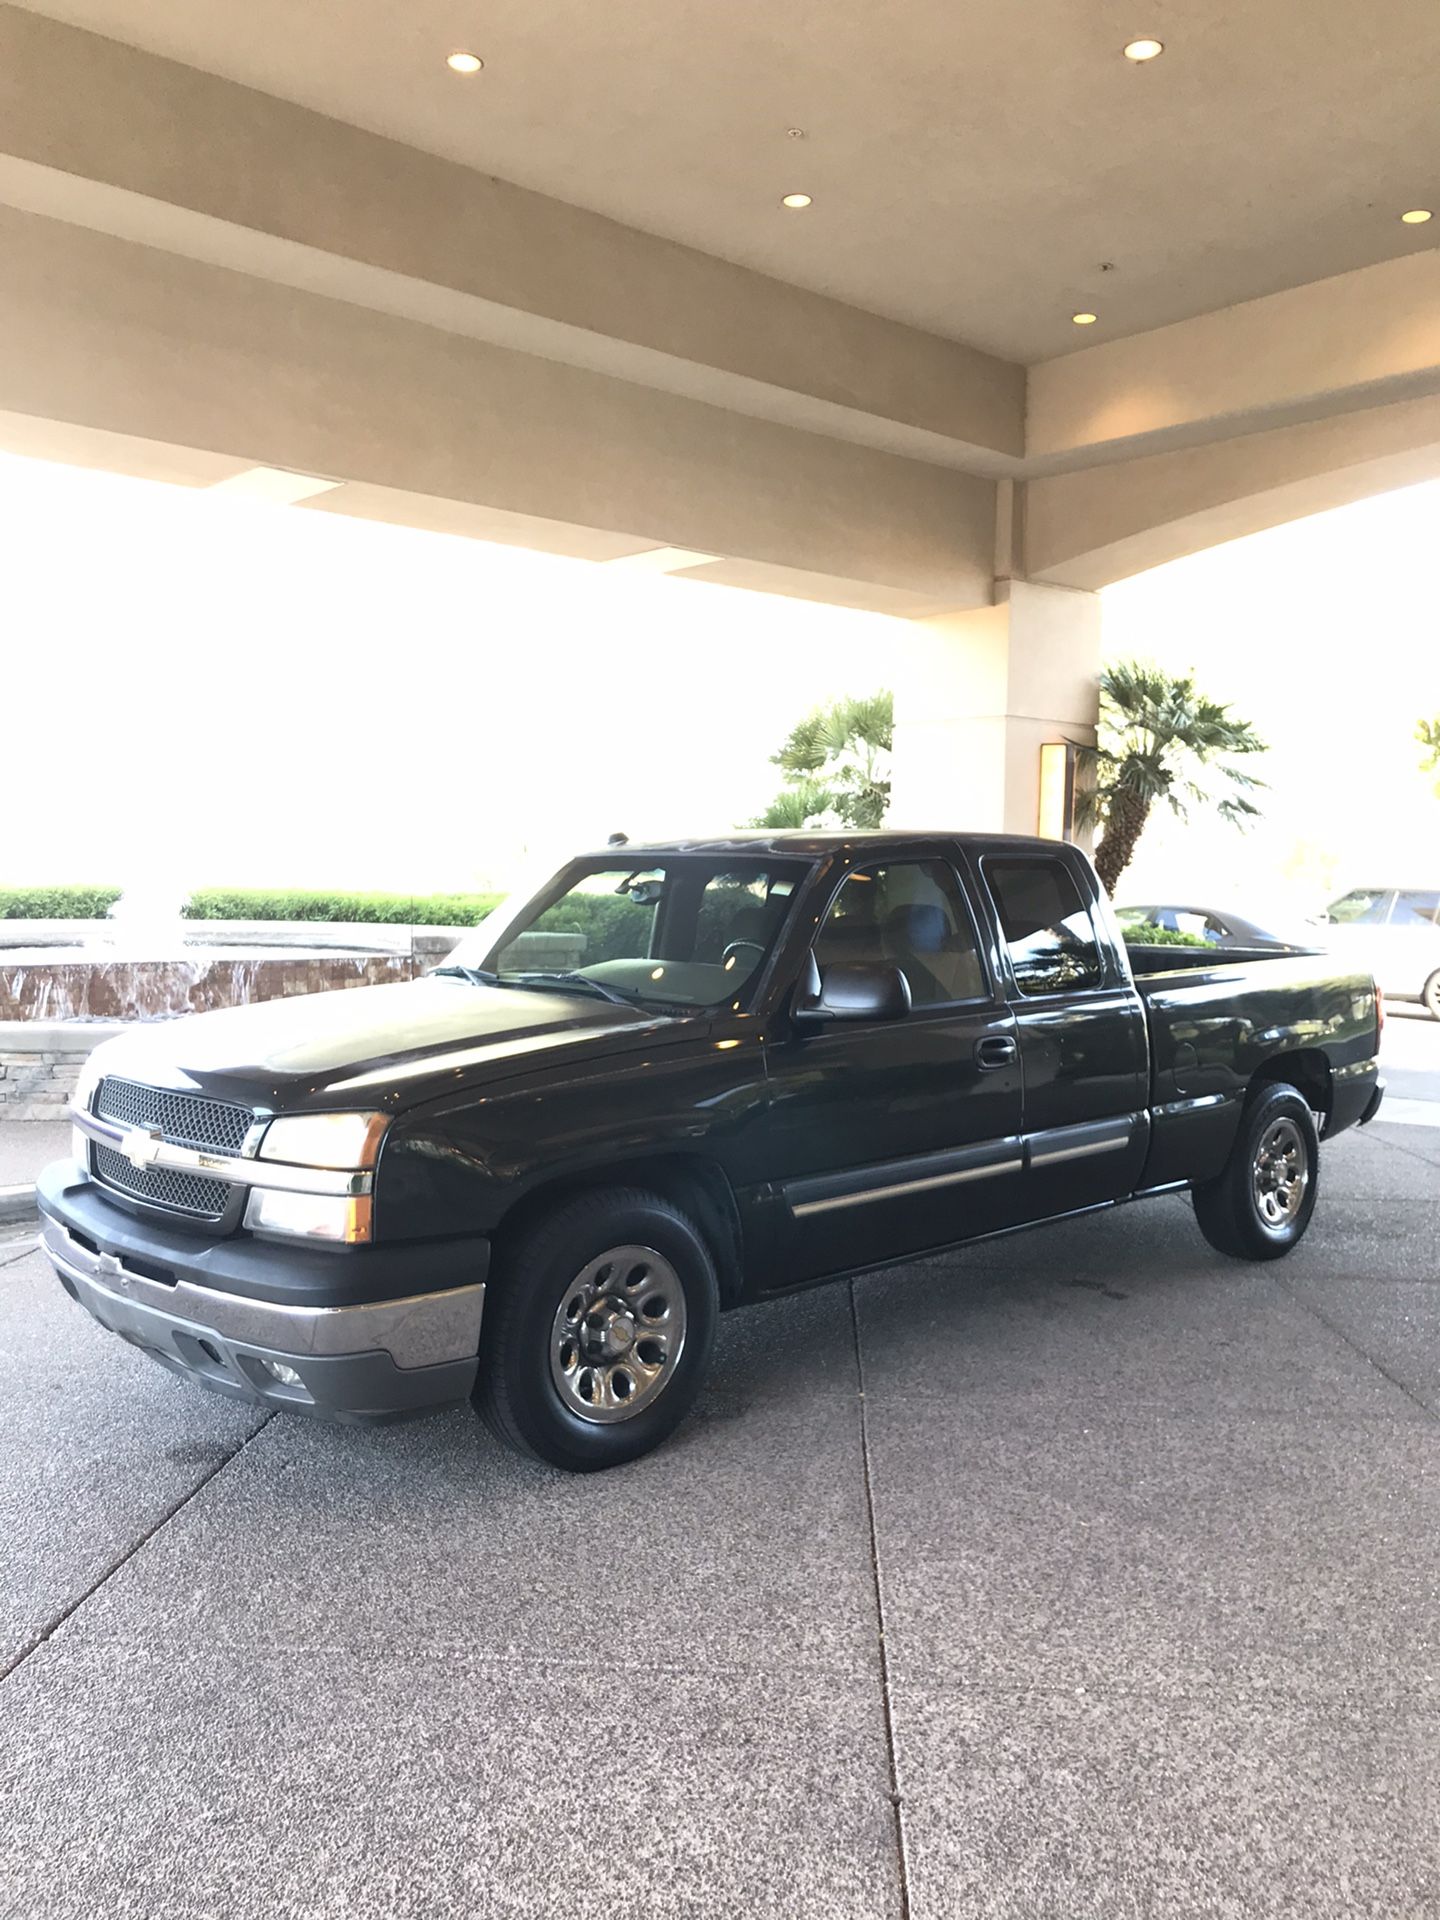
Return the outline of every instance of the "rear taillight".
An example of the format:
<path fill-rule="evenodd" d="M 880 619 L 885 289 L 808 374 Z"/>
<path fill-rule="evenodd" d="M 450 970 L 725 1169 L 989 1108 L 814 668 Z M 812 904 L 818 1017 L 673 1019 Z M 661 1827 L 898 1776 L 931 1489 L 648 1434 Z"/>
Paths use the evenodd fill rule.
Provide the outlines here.
<path fill-rule="evenodd" d="M 1377 1016 L 1377 1036 L 1383 1032 L 1385 1021 L 1385 1012 L 1383 996 L 1376 985 L 1375 989 L 1375 1000 Z"/>

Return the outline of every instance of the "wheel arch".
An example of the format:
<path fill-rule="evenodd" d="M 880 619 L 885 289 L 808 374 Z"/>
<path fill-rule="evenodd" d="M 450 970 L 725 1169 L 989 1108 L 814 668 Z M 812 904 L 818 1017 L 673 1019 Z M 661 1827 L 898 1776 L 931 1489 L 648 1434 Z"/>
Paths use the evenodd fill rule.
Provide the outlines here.
<path fill-rule="evenodd" d="M 545 1213 L 577 1194 L 609 1188 L 641 1188 L 655 1193 L 690 1216 L 703 1233 L 714 1259 L 722 1307 L 734 1306 L 741 1298 L 744 1274 L 743 1236 L 739 1211 L 731 1184 L 723 1169 L 705 1155 L 677 1152 L 634 1155 L 557 1173 L 540 1181 L 515 1199 L 495 1224 L 494 1235 L 503 1240 L 524 1231 Z"/>
<path fill-rule="evenodd" d="M 1272 1055 L 1260 1065 L 1252 1076 L 1247 1099 L 1269 1086 L 1282 1083 L 1294 1086 L 1314 1112 L 1328 1122 L 1333 1109 L 1333 1083 L 1330 1064 L 1322 1050 L 1310 1048 L 1295 1048 Z"/>

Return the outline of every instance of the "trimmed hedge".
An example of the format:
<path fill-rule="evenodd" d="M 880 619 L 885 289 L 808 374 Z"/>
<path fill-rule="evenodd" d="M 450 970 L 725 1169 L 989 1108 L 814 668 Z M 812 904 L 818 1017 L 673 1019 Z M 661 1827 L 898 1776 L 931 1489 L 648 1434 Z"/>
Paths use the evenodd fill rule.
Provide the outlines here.
<path fill-rule="evenodd" d="M 1215 945 L 1202 936 L 1152 925 L 1125 926 L 1122 930 L 1124 939 L 1128 943 L 1145 946 L 1184 946 L 1208 948 Z"/>
<path fill-rule="evenodd" d="M 643 951 L 649 939 L 651 912 L 622 895 L 574 893 L 544 912 L 529 931 L 546 933 L 563 932 L 578 933 L 585 938 L 584 965 L 617 958 L 630 958 Z"/>
<path fill-rule="evenodd" d="M 196 889 L 182 908 L 182 917 L 195 920 L 231 920 L 370 923 L 453 926 L 472 925 L 485 917 L 505 896 L 499 893 L 416 896 L 399 894 L 229 888 Z"/>
<path fill-rule="evenodd" d="M 122 890 L 119 886 L 62 885 L 45 887 L 24 887 L 0 886 L 0 919 L 39 919 L 80 920 L 105 918 L 110 907 L 121 897 Z"/>

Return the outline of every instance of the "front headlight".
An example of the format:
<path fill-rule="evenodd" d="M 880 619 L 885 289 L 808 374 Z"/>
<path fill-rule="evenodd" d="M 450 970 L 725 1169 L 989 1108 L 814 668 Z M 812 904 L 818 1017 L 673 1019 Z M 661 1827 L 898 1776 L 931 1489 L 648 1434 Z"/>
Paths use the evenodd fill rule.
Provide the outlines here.
<path fill-rule="evenodd" d="M 368 1194 L 359 1196 L 319 1195 L 258 1188 L 252 1190 L 247 1204 L 244 1223 L 247 1229 L 322 1239 L 345 1244 L 362 1244 L 371 1240 L 372 1200 Z"/>
<path fill-rule="evenodd" d="M 283 1116 L 270 1122 L 259 1148 L 258 1158 L 311 1167 L 344 1170 L 366 1170 L 374 1167 L 389 1115 L 366 1111 Z"/>
<path fill-rule="evenodd" d="M 71 1102 L 74 1107 L 82 1111 L 88 1111 L 98 1086 L 106 1071 L 105 1058 L 109 1042 L 103 1042 L 87 1056 L 80 1069 Z"/>

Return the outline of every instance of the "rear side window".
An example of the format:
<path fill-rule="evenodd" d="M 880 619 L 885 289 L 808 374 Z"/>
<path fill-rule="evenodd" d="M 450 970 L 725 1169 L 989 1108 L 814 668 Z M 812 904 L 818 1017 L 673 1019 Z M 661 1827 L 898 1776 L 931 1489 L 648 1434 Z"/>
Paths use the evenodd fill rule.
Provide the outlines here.
<path fill-rule="evenodd" d="M 1397 896 L 1390 923 L 1410 927 L 1432 927 L 1440 923 L 1440 892 L 1402 890 Z"/>
<path fill-rule="evenodd" d="M 1018 987 L 1025 995 L 1040 995 L 1099 986 L 1103 973 L 1102 954 L 1090 915 L 1069 870 L 1060 861 L 1039 857 L 985 861 L 984 870 L 995 904 Z"/>

